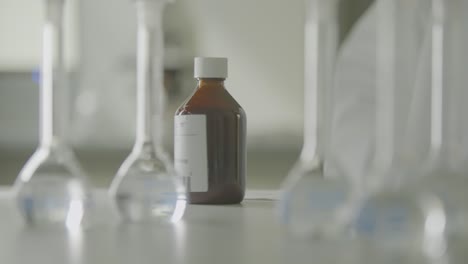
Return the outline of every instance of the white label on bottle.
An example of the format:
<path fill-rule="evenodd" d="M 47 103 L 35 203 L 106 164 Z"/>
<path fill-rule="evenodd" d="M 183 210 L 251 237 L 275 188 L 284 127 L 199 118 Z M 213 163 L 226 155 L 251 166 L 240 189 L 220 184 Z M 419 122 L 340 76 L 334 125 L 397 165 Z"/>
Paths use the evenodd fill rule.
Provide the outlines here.
<path fill-rule="evenodd" d="M 208 192 L 208 173 L 207 150 L 206 115 L 179 115 L 175 116 L 174 125 L 174 152 L 175 168 L 178 174 L 183 177 L 189 179 L 189 183 L 190 192 Z"/>

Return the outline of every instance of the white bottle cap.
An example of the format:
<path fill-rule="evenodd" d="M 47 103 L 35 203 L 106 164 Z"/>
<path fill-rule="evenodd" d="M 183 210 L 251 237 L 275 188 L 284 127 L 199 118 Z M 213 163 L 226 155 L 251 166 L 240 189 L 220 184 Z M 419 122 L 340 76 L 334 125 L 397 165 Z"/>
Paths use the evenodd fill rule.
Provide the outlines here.
<path fill-rule="evenodd" d="M 194 78 L 220 78 L 224 79 L 227 78 L 228 74 L 227 64 L 228 62 L 227 58 L 203 57 L 195 57 L 194 62 Z"/>

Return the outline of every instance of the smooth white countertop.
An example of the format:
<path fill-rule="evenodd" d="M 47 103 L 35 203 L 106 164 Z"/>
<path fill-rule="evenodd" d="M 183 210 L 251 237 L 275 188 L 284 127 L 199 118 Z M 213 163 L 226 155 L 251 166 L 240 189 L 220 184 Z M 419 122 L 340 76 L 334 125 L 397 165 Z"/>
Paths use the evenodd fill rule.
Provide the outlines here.
<path fill-rule="evenodd" d="M 149 263 L 165 264 L 170 263 L 216 264 L 263 263 L 350 263 L 410 263 L 397 259 L 384 257 L 366 246 L 353 240 L 328 242 L 307 241 L 290 238 L 278 223 L 274 210 L 274 192 L 249 192 L 250 199 L 245 200 L 242 205 L 226 206 L 189 205 L 182 221 L 176 224 L 142 225 L 120 223 L 118 218 L 110 207 L 101 202 L 98 220 L 94 226 L 82 232 L 49 231 L 27 228 L 18 216 L 9 197 L 7 189 L 1 189 L 0 194 L 0 263 L 11 264 L 26 264 L 85 263 L 108 264 L 130 263 L 134 264 Z M 106 196 L 101 193 L 101 200 Z"/>

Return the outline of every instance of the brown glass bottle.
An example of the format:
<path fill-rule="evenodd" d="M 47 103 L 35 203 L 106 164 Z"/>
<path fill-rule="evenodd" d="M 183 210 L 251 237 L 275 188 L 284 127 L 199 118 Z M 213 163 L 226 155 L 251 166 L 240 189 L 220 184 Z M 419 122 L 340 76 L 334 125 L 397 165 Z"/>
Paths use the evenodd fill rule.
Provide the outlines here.
<path fill-rule="evenodd" d="M 246 115 L 242 108 L 228 92 L 224 86 L 224 78 L 199 78 L 198 87 L 190 98 L 180 106 L 175 115 L 178 120 L 188 118 L 192 116 L 201 116 L 205 124 L 206 140 L 206 164 L 196 164 L 192 166 L 207 166 L 206 175 L 193 175 L 190 169 L 186 170 L 189 175 L 181 175 L 189 178 L 189 201 L 193 204 L 234 204 L 239 203 L 243 200 L 245 189 L 246 151 Z M 195 191 L 190 185 L 195 181 L 194 177 L 206 177 L 207 185 L 205 191 Z M 202 150 L 184 149 L 193 155 L 203 155 L 205 144 L 201 145 L 196 142 Z M 176 168 L 183 163 L 191 162 L 183 159 L 176 149 L 175 160 Z M 176 142 L 176 148 L 190 148 L 191 143 L 185 143 Z M 175 141 L 178 140 L 177 133 L 177 126 Z M 186 136 L 192 136 L 189 132 Z"/>

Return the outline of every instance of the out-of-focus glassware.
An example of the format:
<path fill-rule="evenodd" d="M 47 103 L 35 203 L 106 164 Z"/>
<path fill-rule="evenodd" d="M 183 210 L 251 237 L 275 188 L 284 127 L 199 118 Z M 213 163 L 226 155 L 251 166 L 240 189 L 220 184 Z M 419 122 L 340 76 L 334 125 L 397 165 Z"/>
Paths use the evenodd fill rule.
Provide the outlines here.
<path fill-rule="evenodd" d="M 431 76 L 431 83 L 426 89 L 431 96 L 427 103 L 430 115 L 429 155 L 422 172 L 424 185 L 438 195 L 443 202 L 447 215 L 447 232 L 450 240 L 463 238 L 468 239 L 468 196 L 467 192 L 468 186 L 468 118 L 466 114 L 468 110 L 468 91 L 467 87 L 468 77 L 466 70 L 468 66 L 468 12 L 468 1 L 460 0 L 433 0 L 434 8 L 434 20 L 432 33 Z"/>
<path fill-rule="evenodd" d="M 364 192 L 359 206 L 356 212 L 353 231 L 362 238 L 372 241 L 373 244 L 386 250 L 422 255 L 429 254 L 439 254 L 445 250 L 445 214 L 441 201 L 426 188 L 421 188 L 421 180 L 417 177 L 420 164 L 415 164 L 408 152 L 411 149 L 408 130 L 408 122 L 414 121 L 408 118 L 415 85 L 423 73 L 424 64 L 430 64 L 430 56 L 432 29 L 432 2 L 427 0 L 378 0 L 376 4 L 377 12 L 377 64 L 375 153 L 372 167 L 364 180 Z"/>
<path fill-rule="evenodd" d="M 349 200 L 350 192 L 349 185 L 345 178 L 336 177 L 326 178 L 324 172 L 324 167 L 328 138 L 327 130 L 329 126 L 331 92 L 332 90 L 334 69 L 339 40 L 338 13 L 338 7 L 339 1 L 333 0 L 307 0 L 306 4 L 305 47 L 304 128 L 304 139 L 302 151 L 298 160 L 289 173 L 281 188 L 281 195 L 278 207 L 281 221 L 292 235 L 300 237 L 325 237 L 330 238 L 342 233 L 346 216 L 346 204 Z"/>
<path fill-rule="evenodd" d="M 166 96 L 163 84 L 163 62 L 164 48 L 162 18 L 164 7 L 169 0 L 136 0 L 137 20 L 137 119 L 136 140 L 132 152 L 122 164 L 113 181 L 109 191 L 115 200 L 117 208 L 124 221 L 133 222 L 150 222 L 169 221 L 174 222 L 180 220 L 184 213 L 186 205 L 186 193 L 184 184 L 175 172 L 172 162 L 163 147 L 164 117 Z"/>
<path fill-rule="evenodd" d="M 22 215 L 28 224 L 39 226 L 61 226 L 69 228 L 80 227 L 84 222 L 85 217 L 93 205 L 87 177 L 75 157 L 66 134 L 67 111 L 66 84 L 63 67 L 63 54 L 62 41 L 64 0 L 44 0 L 45 20 L 43 31 L 40 100 L 40 139 L 39 146 L 34 154 L 27 162 L 19 174 L 14 187 L 18 206 Z"/>

